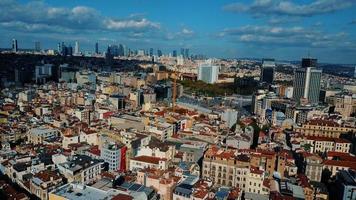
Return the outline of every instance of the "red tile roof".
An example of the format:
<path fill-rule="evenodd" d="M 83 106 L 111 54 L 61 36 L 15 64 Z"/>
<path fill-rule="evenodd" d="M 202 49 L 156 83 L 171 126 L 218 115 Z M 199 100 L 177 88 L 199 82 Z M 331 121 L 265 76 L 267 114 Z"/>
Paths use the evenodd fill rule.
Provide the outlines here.
<path fill-rule="evenodd" d="M 131 158 L 131 160 L 132 160 L 148 163 L 155 164 L 159 164 L 159 161 L 164 160 L 166 159 L 162 159 L 158 157 L 148 156 L 139 156 L 137 157 Z"/>
<path fill-rule="evenodd" d="M 334 166 L 347 167 L 353 169 L 355 169 L 356 171 L 356 163 L 351 161 L 347 161 L 331 160 L 326 160 L 322 163 L 325 165 Z"/>
<path fill-rule="evenodd" d="M 115 196 L 110 200 L 133 200 L 133 197 L 129 195 L 123 194 L 119 194 Z"/>

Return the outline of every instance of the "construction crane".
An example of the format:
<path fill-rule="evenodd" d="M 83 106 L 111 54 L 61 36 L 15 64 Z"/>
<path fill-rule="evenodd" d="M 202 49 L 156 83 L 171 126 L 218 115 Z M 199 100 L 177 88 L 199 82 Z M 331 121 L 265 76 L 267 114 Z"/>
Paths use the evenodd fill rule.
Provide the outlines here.
<path fill-rule="evenodd" d="M 173 79 L 174 77 L 173 84 L 173 90 L 172 105 L 172 109 L 174 113 L 176 108 L 176 104 L 177 88 L 177 78 L 178 74 L 177 72 L 173 72 Z"/>

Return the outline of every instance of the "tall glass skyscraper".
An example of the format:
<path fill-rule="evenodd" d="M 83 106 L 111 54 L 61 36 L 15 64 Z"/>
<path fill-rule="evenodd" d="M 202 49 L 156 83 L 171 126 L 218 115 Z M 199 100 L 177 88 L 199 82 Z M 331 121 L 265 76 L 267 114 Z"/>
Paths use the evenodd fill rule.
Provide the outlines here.
<path fill-rule="evenodd" d="M 263 59 L 261 71 L 261 81 L 264 82 L 269 83 L 271 84 L 274 80 L 275 61 L 274 59 L 273 59 Z"/>
<path fill-rule="evenodd" d="M 12 42 L 12 50 L 13 52 L 17 52 L 18 50 L 18 43 L 16 39 L 13 39 Z"/>
<path fill-rule="evenodd" d="M 310 104 L 318 104 L 319 100 L 320 90 L 320 84 L 322 72 L 323 71 L 316 68 L 317 64 L 317 60 L 315 59 L 311 59 L 307 58 L 309 59 L 303 59 L 302 62 L 302 68 L 296 69 L 294 73 L 294 82 L 293 97 L 298 103 L 302 99 L 307 99 Z"/>

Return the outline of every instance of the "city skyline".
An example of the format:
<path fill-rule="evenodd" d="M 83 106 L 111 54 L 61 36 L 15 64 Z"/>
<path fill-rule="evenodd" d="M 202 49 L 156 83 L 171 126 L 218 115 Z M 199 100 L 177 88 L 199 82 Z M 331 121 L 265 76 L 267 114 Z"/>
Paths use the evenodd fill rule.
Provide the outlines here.
<path fill-rule="evenodd" d="M 289 1 L 285 2 L 265 0 L 253 1 L 224 1 L 210 2 L 196 1 L 192 2 L 184 1 L 169 2 L 163 1 L 148 2 L 142 1 L 128 1 L 122 2 L 108 1 L 104 3 L 92 1 L 28 1 L 0 0 L 0 33 L 4 36 L 0 40 L 0 47 L 9 48 L 13 38 L 18 40 L 19 48 L 34 48 L 36 42 L 40 42 L 43 49 L 56 49 L 57 44 L 62 41 L 74 47 L 75 41 L 79 42 L 81 51 L 89 51 L 94 52 L 97 41 L 101 52 L 110 44 L 124 44 L 135 49 L 162 49 L 166 54 L 182 48 L 189 48 L 192 54 L 204 54 L 210 57 L 227 58 L 256 57 L 256 58 L 271 57 L 281 60 L 297 60 L 308 55 L 318 58 L 320 62 L 351 64 L 356 63 L 355 55 L 356 51 L 356 20 L 353 14 L 356 2 L 352 0 L 342 1 L 329 0 L 325 1 Z"/>

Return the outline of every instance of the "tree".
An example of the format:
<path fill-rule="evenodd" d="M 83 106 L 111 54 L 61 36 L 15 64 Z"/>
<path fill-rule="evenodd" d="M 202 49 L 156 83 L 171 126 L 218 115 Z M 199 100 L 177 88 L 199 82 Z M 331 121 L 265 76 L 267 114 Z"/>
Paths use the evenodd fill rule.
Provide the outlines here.
<path fill-rule="evenodd" d="M 304 148 L 304 150 L 309 152 L 312 146 L 311 144 L 305 144 L 300 147 Z"/>
<path fill-rule="evenodd" d="M 328 185 L 329 181 L 331 177 L 332 173 L 328 168 L 324 168 L 326 169 L 323 169 L 322 173 L 321 182 L 327 185 Z"/>

